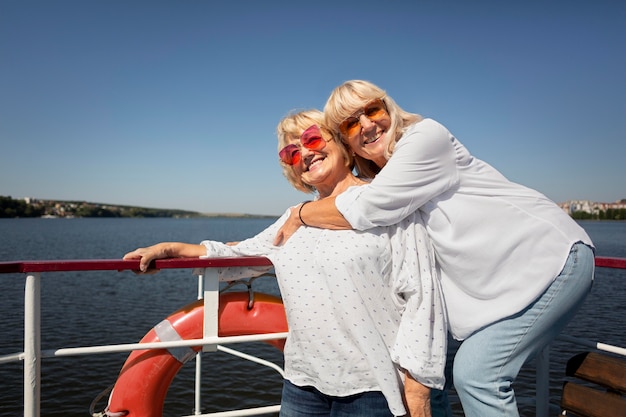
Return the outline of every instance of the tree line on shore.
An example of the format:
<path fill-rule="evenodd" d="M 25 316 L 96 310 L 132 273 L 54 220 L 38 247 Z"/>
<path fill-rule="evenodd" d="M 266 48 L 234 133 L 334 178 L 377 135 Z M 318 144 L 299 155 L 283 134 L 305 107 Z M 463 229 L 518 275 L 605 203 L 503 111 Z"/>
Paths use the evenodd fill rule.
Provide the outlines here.
<path fill-rule="evenodd" d="M 14 199 L 9 196 L 0 196 L 0 218 L 45 217 L 109 217 L 202 217 L 202 214 L 190 211 L 166 209 L 158 209 L 84 202 L 76 201 L 36 200 L 31 202 L 21 199 Z"/>
<path fill-rule="evenodd" d="M 626 209 L 623 208 L 619 209 L 614 209 L 610 208 L 606 210 L 600 210 L 596 213 L 591 213 L 584 211 L 576 211 L 571 213 L 571 217 L 577 220 L 626 220 Z"/>

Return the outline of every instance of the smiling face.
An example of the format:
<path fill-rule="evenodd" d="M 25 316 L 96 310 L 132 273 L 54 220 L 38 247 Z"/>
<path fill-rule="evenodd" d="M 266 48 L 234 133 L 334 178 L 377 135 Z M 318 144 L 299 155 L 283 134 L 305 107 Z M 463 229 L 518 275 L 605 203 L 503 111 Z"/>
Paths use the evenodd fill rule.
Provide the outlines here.
<path fill-rule="evenodd" d="M 347 177 L 346 173 L 351 175 L 354 162 L 351 151 L 349 154 L 346 146 L 340 141 L 338 136 L 326 126 L 324 114 L 316 108 L 291 114 L 281 119 L 276 129 L 278 141 L 278 155 L 284 175 L 295 188 L 306 193 L 312 193 L 316 191 L 323 196 L 342 173 Z"/>
<path fill-rule="evenodd" d="M 355 155 L 355 167 L 360 176 L 367 178 L 373 178 L 385 165 L 392 153 L 397 142 L 402 136 L 407 127 L 422 120 L 419 114 L 406 112 L 382 89 L 369 81 L 361 80 L 349 80 L 335 88 L 331 93 L 324 107 L 325 124 L 334 131 L 341 132 L 342 141 L 348 145 Z"/>
<path fill-rule="evenodd" d="M 393 100 L 387 97 L 385 91 L 370 82 L 362 80 L 351 80 L 343 83 L 332 91 L 324 108 L 326 124 L 332 129 L 340 132 L 342 139 L 358 157 L 357 168 L 361 174 L 360 161 L 371 161 L 382 168 L 386 162 L 389 151 L 389 144 L 394 142 L 396 138 L 397 121 L 394 116 Z"/>
<path fill-rule="evenodd" d="M 386 109 L 384 101 L 378 98 L 365 103 L 362 108 L 357 108 L 350 116 L 346 118 L 340 123 L 339 128 L 345 141 L 356 154 L 366 159 L 374 161 L 378 166 L 382 166 L 386 163 L 385 150 L 388 145 L 388 139 L 392 136 L 387 134 L 391 126 L 391 119 Z"/>
<path fill-rule="evenodd" d="M 288 144 L 298 146 L 301 154 L 300 160 L 295 164 L 291 166 L 295 176 L 299 177 L 301 181 L 315 188 L 322 197 L 328 196 L 339 182 L 349 174 L 350 170 L 346 163 L 345 153 L 339 145 L 325 132 L 320 132 L 326 144 L 322 149 L 315 150 L 309 149 L 302 145 L 300 137 L 291 137 Z"/>

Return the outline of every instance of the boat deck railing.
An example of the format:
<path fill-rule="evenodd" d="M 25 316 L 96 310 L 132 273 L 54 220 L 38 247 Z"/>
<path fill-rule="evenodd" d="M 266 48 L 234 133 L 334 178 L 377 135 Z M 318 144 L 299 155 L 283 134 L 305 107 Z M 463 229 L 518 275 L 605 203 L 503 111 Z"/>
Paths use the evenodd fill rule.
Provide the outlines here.
<path fill-rule="evenodd" d="M 135 271 L 139 269 L 139 260 L 72 260 L 0 262 L 0 274 L 18 273 L 25 275 L 24 305 L 24 342 L 23 351 L 0 356 L 0 363 L 22 361 L 24 365 L 24 417 L 39 417 L 41 397 L 41 362 L 43 358 L 98 354 L 139 350 L 181 347 L 202 346 L 204 353 L 217 350 L 238 356 L 272 368 L 282 376 L 284 372 L 278 365 L 224 346 L 228 344 L 285 338 L 288 333 L 218 337 L 219 282 L 217 268 L 232 267 L 271 266 L 271 261 L 262 257 L 237 257 L 239 258 L 173 259 L 156 260 L 154 265 L 155 269 L 193 269 L 198 278 L 198 298 L 204 299 L 204 337 L 199 339 L 149 343 L 135 343 L 64 348 L 41 350 L 41 277 L 42 273 L 78 271 Z M 537 359 L 536 417 L 547 417 L 549 410 L 549 348 L 545 348 Z M 195 411 L 194 416 L 214 416 L 227 417 L 259 415 L 279 412 L 280 404 L 261 407 L 206 414 Z M 563 336 L 565 340 L 591 348 L 626 356 L 626 348 Z M 596 257 L 596 267 L 626 269 L 626 258 Z M 197 355 L 196 362 L 195 401 L 194 410 L 200 410 L 201 354 Z"/>

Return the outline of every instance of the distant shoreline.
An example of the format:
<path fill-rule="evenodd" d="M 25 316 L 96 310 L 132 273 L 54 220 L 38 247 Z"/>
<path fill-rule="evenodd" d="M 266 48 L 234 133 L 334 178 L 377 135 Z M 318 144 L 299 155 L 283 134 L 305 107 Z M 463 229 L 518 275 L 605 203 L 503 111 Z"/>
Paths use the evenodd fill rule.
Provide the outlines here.
<path fill-rule="evenodd" d="M 0 218 L 219 218 L 276 218 L 280 216 L 250 214 L 244 213 L 203 213 L 184 210 L 151 208 L 80 201 L 49 200 L 29 198 L 23 199 L 14 199 L 10 197 L 0 196 Z"/>
<path fill-rule="evenodd" d="M 247 219 L 276 219 L 280 217 L 276 215 L 262 215 L 250 214 L 228 213 L 197 213 L 197 215 L 182 216 L 178 215 L 174 216 L 108 216 L 108 218 L 224 218 Z M 67 216 L 45 215 L 40 216 L 32 216 L 28 217 L 24 216 L 20 217 L 21 216 L 13 217 L 17 219 L 22 218 L 34 218 L 57 219 L 95 218 L 107 218 L 107 216 Z M 4 218 L 1 215 L 0 218 Z"/>

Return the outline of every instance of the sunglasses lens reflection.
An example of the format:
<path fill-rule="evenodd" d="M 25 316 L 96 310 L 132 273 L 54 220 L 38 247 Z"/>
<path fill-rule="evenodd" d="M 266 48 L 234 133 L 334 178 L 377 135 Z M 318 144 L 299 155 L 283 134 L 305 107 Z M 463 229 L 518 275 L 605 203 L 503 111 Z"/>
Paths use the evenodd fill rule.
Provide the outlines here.
<path fill-rule="evenodd" d="M 325 142 L 317 125 L 313 125 L 305 130 L 301 136 L 301 142 L 304 147 L 311 150 L 320 150 L 325 146 Z"/>
<path fill-rule="evenodd" d="M 356 134 L 360 129 L 360 122 L 357 118 L 353 117 L 349 117 L 341 123 L 340 127 L 340 131 L 345 135 L 348 136 L 352 136 Z"/>
<path fill-rule="evenodd" d="M 374 103 L 369 106 L 365 108 L 364 109 L 364 113 L 368 118 L 373 119 L 379 119 L 384 113 L 384 108 L 381 103 Z"/>
<path fill-rule="evenodd" d="M 305 139 L 303 136 L 302 141 L 302 143 L 305 148 L 312 150 L 319 150 L 325 146 L 325 142 L 321 136 L 310 136 Z"/>
<path fill-rule="evenodd" d="M 291 144 L 283 148 L 279 153 L 280 158 L 285 164 L 290 165 L 295 165 L 300 161 L 301 155 L 299 148 L 295 145 Z"/>

